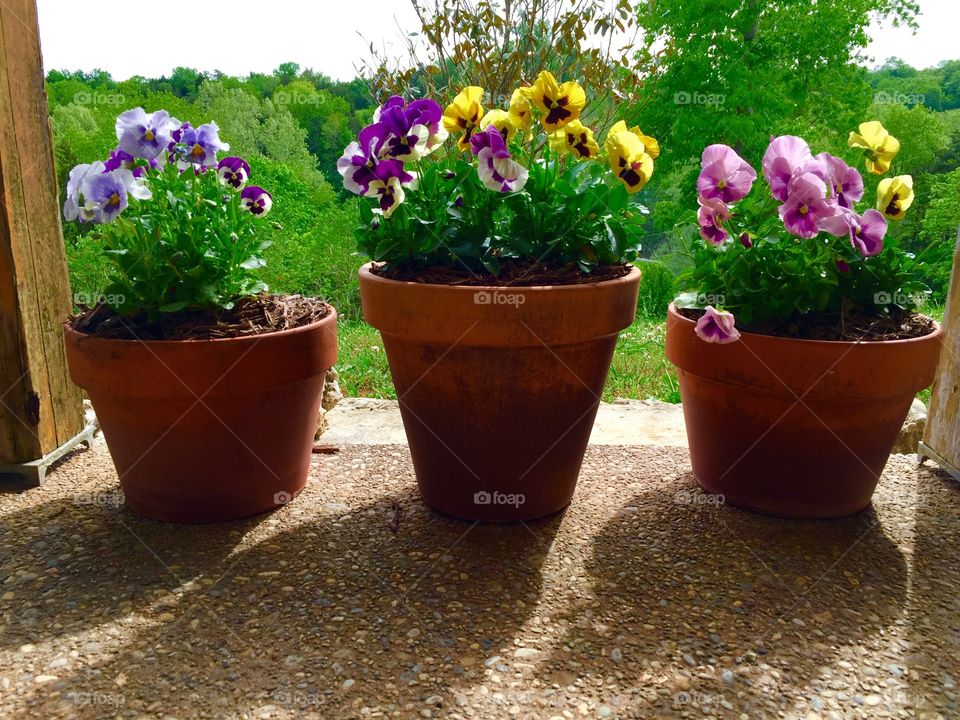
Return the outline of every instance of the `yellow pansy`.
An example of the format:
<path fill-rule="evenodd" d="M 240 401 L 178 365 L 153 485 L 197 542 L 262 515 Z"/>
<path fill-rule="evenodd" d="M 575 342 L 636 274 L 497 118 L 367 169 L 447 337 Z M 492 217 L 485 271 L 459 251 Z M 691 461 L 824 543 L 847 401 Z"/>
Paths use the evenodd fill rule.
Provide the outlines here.
<path fill-rule="evenodd" d="M 599 154 L 599 146 L 594 139 L 593 132 L 590 128 L 585 126 L 578 120 L 573 120 L 561 129 L 550 134 L 549 138 L 550 146 L 557 152 L 561 154 L 572 154 L 582 159 L 593 158 Z"/>
<path fill-rule="evenodd" d="M 644 146 L 645 150 L 650 157 L 655 160 L 660 155 L 660 147 L 658 141 L 652 137 L 645 135 L 638 126 L 628 128 L 630 132 L 637 136 Z M 625 122 L 621 120 L 614 124 L 608 133 L 612 134 L 618 132 L 628 131 L 627 127 Z"/>
<path fill-rule="evenodd" d="M 911 176 L 904 175 L 881 180 L 877 188 L 877 201 L 876 208 L 888 218 L 901 221 L 914 200 L 913 181 Z"/>
<path fill-rule="evenodd" d="M 859 133 L 851 132 L 848 139 L 848 146 L 865 150 L 866 165 L 868 172 L 879 175 L 888 171 L 892 161 L 900 149 L 900 142 L 888 132 L 879 121 L 870 121 L 859 124 Z"/>
<path fill-rule="evenodd" d="M 643 144 L 635 134 L 629 131 L 609 132 L 605 142 L 605 148 L 610 166 L 615 175 L 623 182 L 629 192 L 634 193 L 642 189 L 653 174 L 654 168 L 653 158 L 647 153 Z"/>
<path fill-rule="evenodd" d="M 462 131 L 458 144 L 461 150 L 466 151 L 470 149 L 469 139 L 471 135 L 478 127 L 484 112 L 482 101 L 484 90 L 478 86 L 468 86 L 462 90 L 446 108 L 443 117 L 443 126 L 450 133 Z"/>
<path fill-rule="evenodd" d="M 525 131 L 528 139 L 532 136 L 531 130 L 532 124 L 532 109 L 530 103 L 524 94 L 523 90 L 519 88 L 513 91 L 510 102 L 508 112 L 516 128 Z"/>
<path fill-rule="evenodd" d="M 485 114 L 480 121 L 479 126 L 480 130 L 486 130 L 491 124 L 499 131 L 504 139 L 505 143 L 509 143 L 513 139 L 517 132 L 518 128 L 514 123 L 512 116 L 506 111 L 499 109 L 492 109 Z"/>
<path fill-rule="evenodd" d="M 559 85 L 555 78 L 550 72 L 542 71 L 533 85 L 523 91 L 528 100 L 543 113 L 541 120 L 544 127 L 548 132 L 553 132 L 563 127 L 570 122 L 577 119 L 586 104 L 586 96 L 582 87 L 574 81 L 569 81 Z"/>

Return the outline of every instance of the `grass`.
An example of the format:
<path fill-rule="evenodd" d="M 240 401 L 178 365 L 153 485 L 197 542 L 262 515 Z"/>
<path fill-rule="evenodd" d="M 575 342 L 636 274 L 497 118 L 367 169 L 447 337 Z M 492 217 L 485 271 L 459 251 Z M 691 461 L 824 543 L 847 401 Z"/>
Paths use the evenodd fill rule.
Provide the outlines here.
<path fill-rule="evenodd" d="M 675 371 L 664 353 L 665 325 L 663 321 L 640 315 L 631 327 L 621 333 L 603 395 L 603 401 L 609 402 L 619 398 L 642 399 L 653 398 L 672 403 L 680 403 L 680 394 Z M 337 367 L 341 378 L 341 388 L 346 396 L 395 399 L 396 395 L 380 337 L 377 331 L 360 320 L 348 319 L 341 322 L 339 328 L 339 359 Z M 943 306 L 932 306 L 924 309 L 925 313 L 942 322 L 944 310 Z M 931 392 L 927 389 L 918 394 L 918 398 L 928 405 Z"/>
<path fill-rule="evenodd" d="M 621 334 L 612 366 L 603 395 L 603 400 L 608 402 L 618 398 L 646 399 L 652 397 L 671 402 L 680 402 L 675 372 L 664 354 L 664 323 L 639 317 L 635 323 Z M 337 368 L 340 375 L 341 389 L 346 396 L 396 399 L 396 396 L 379 333 L 361 321 L 348 319 L 339 324 L 339 357 Z"/>

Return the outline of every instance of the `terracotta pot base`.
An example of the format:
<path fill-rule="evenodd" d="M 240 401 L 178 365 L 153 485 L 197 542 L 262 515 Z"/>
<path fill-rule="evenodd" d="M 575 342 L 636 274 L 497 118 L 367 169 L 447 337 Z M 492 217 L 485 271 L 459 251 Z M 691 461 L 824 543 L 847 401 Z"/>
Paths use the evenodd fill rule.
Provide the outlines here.
<path fill-rule="evenodd" d="M 739 342 L 723 345 L 707 344 L 694 334 L 694 322 L 669 307 L 666 350 L 677 369 L 694 475 L 706 492 L 723 495 L 725 502 L 767 514 L 797 518 L 832 518 L 853 514 L 867 508 L 915 394 L 932 382 L 940 350 L 942 329 L 922 338 L 883 342 L 832 342 L 801 340 L 743 333 Z"/>
<path fill-rule="evenodd" d="M 99 419 L 128 504 L 135 512 L 155 520 L 192 523 L 231 520 L 271 510 L 292 500 L 306 483 L 325 373 L 336 361 L 336 312 L 315 323 L 291 330 L 249 337 L 203 341 L 155 341 L 107 340 L 65 328 L 68 363 L 73 381 L 86 390 Z"/>
<path fill-rule="evenodd" d="M 636 269 L 619 279 L 591 284 L 548 287 L 463 287 L 394 281 L 375 276 L 366 265 L 359 273 L 365 319 L 381 331 L 423 502 L 439 511 L 461 519 L 494 522 L 526 521 L 554 514 L 570 503 L 619 332 L 633 322 L 640 274 Z"/>

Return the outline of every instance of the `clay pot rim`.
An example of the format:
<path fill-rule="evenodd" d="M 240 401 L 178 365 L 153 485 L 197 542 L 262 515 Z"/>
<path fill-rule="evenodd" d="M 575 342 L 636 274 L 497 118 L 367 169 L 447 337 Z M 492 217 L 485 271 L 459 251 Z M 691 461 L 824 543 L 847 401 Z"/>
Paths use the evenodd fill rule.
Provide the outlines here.
<path fill-rule="evenodd" d="M 262 339 L 288 337 L 307 332 L 314 331 L 325 323 L 337 323 L 338 314 L 334 306 L 326 301 L 322 301 L 329 311 L 327 315 L 309 324 L 284 330 L 274 330 L 258 334 L 234 337 L 180 340 L 142 340 L 123 338 L 104 338 L 94 334 L 81 332 L 74 329 L 70 318 L 64 322 L 64 333 L 70 336 L 75 336 L 80 343 L 91 342 L 97 342 L 107 346 L 128 347 L 132 344 L 163 348 L 192 347 L 200 345 L 211 345 L 229 343 L 255 342 Z"/>
<path fill-rule="evenodd" d="M 918 337 L 893 340 L 816 340 L 801 338 L 792 338 L 745 331 L 741 331 L 742 336 L 757 339 L 761 342 L 775 341 L 799 343 L 812 347 L 867 346 L 898 346 L 943 339 L 944 332 L 942 324 L 931 318 L 935 327 L 934 331 L 925 335 Z M 674 301 L 668 307 L 668 313 L 692 329 L 696 322 L 680 314 Z"/>
<path fill-rule="evenodd" d="M 435 288 L 450 292 L 475 293 L 479 291 L 500 292 L 523 292 L 534 291 L 539 293 L 561 291 L 581 291 L 593 288 L 614 286 L 631 282 L 642 274 L 636 264 L 626 263 L 630 269 L 628 273 L 621 277 L 603 281 L 572 284 L 542 285 L 455 285 L 444 283 L 424 283 L 412 281 L 390 279 L 375 274 L 371 271 L 373 261 L 365 263 L 359 270 L 359 274 L 368 282 L 389 285 L 399 285 L 426 289 Z"/>

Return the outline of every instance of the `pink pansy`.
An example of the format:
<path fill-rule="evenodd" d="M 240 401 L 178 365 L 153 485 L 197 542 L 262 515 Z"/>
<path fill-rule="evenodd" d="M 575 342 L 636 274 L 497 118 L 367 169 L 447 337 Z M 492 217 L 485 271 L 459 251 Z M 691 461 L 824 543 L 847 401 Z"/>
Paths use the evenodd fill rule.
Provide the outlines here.
<path fill-rule="evenodd" d="M 730 211 L 726 204 L 718 199 L 697 198 L 700 208 L 698 212 L 698 221 L 700 228 L 700 235 L 707 242 L 715 246 L 723 245 L 730 237 L 723 225 L 730 217 Z"/>
<path fill-rule="evenodd" d="M 735 327 L 735 319 L 732 313 L 717 310 L 712 306 L 705 307 L 705 313 L 697 322 L 695 328 L 696 335 L 702 340 L 710 343 L 725 344 L 734 342 L 740 339 L 740 333 Z"/>
<path fill-rule="evenodd" d="M 709 145 L 703 152 L 701 163 L 702 169 L 697 181 L 697 191 L 700 196 L 707 199 L 718 199 L 726 203 L 733 203 L 745 197 L 750 191 L 757 176 L 756 171 L 730 147 L 722 144 Z"/>
<path fill-rule="evenodd" d="M 884 238 L 888 227 L 886 218 L 878 211 L 874 209 L 868 209 L 862 216 L 851 210 L 842 207 L 836 215 L 826 218 L 821 223 L 822 229 L 829 233 L 838 237 L 849 235 L 851 245 L 866 257 L 877 255 L 882 251 Z"/>
<path fill-rule="evenodd" d="M 815 174 L 807 172 L 794 176 L 788 185 L 788 197 L 779 210 L 780 217 L 788 231 L 795 236 L 806 239 L 814 238 L 820 231 L 822 222 L 837 213 L 837 207 L 826 200 L 826 186 L 823 180 Z"/>
<path fill-rule="evenodd" d="M 773 197 L 782 202 L 787 199 L 789 182 L 799 169 L 805 165 L 812 157 L 809 147 L 803 139 L 793 135 L 785 135 L 772 139 L 762 159 L 763 174 L 770 186 Z"/>

